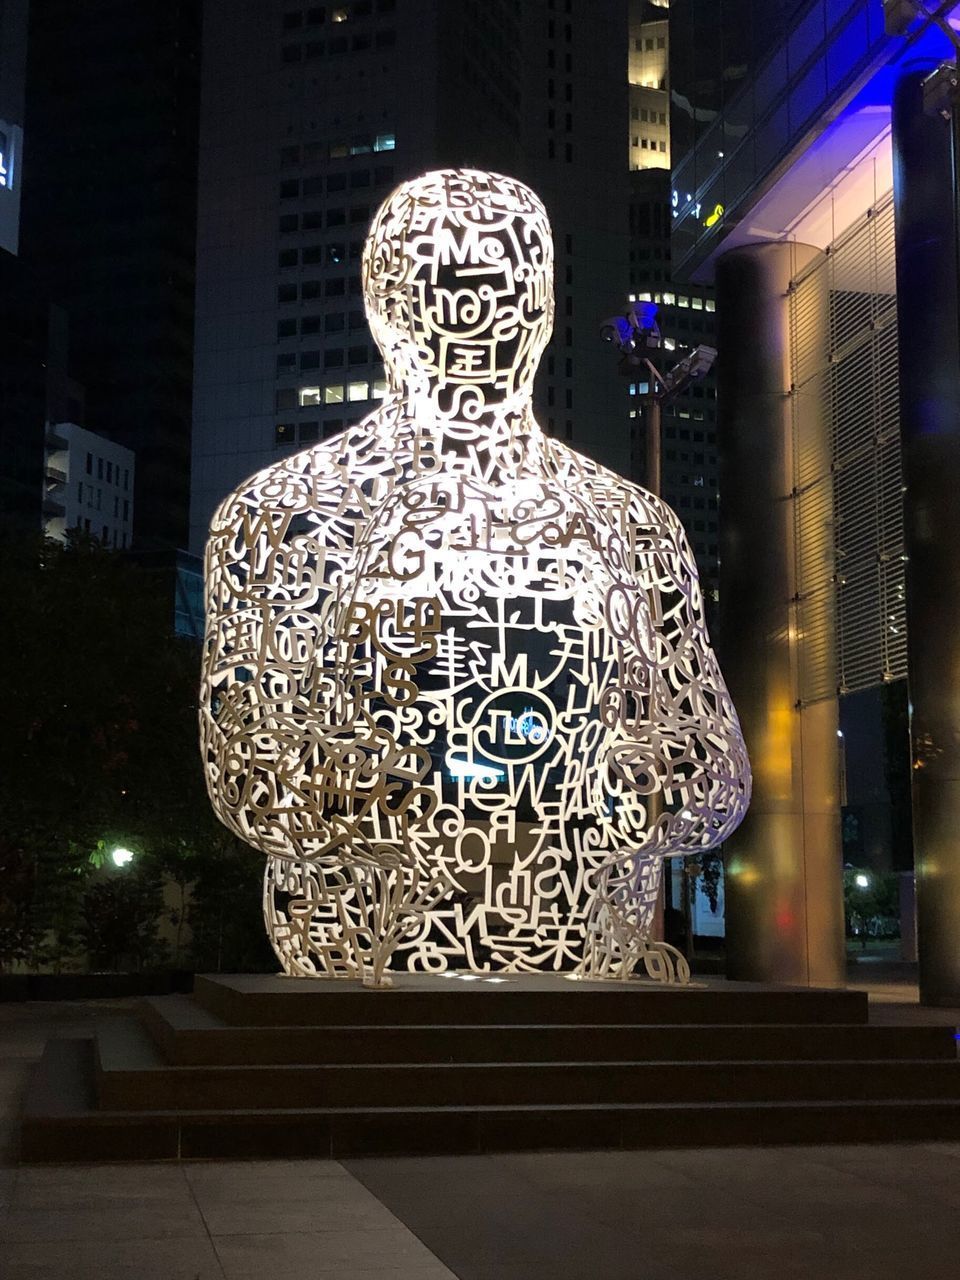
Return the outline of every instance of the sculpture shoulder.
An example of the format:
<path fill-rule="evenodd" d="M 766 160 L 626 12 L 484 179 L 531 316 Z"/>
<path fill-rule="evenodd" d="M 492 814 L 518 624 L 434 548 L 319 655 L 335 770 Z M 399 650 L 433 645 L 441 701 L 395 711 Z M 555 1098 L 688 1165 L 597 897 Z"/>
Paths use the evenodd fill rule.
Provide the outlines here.
<path fill-rule="evenodd" d="M 660 497 L 561 442 L 551 441 L 550 457 L 553 470 L 559 483 L 576 489 L 585 495 L 602 511 L 622 513 L 626 520 L 642 529 L 659 530 L 682 541 L 685 537 L 680 520 L 671 507 Z"/>
<path fill-rule="evenodd" d="M 372 494 L 388 492 L 403 470 L 401 450 L 389 448 L 370 419 L 335 438 L 293 455 L 256 472 L 222 501 L 210 525 L 210 538 L 234 537 L 239 529 L 268 529 L 282 537 L 287 531 L 305 532 L 304 520 L 312 533 L 338 515 L 361 517 L 367 513 Z"/>

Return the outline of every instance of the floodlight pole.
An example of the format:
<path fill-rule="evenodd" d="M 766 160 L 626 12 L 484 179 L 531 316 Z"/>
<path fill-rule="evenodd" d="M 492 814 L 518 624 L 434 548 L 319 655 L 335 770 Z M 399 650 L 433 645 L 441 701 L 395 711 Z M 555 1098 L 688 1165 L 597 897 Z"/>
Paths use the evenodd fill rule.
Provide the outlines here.
<path fill-rule="evenodd" d="M 660 399 L 651 393 L 646 399 L 645 414 L 646 438 L 645 442 L 646 472 L 645 477 L 647 489 L 657 496 L 661 496 L 662 484 L 662 445 L 661 420 L 662 412 Z"/>
<path fill-rule="evenodd" d="M 658 497 L 662 495 L 662 403 L 670 394 L 664 387 L 663 381 L 657 369 L 649 359 L 644 358 L 643 362 L 646 366 L 651 377 L 650 391 L 645 398 L 645 426 L 646 430 L 645 447 L 645 480 L 647 489 Z"/>

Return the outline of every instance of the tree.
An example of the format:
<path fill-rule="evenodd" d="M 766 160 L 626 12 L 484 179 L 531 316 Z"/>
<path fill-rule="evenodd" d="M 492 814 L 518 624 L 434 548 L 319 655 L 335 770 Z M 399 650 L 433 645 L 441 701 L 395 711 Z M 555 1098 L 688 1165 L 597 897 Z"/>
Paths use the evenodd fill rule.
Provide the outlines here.
<path fill-rule="evenodd" d="M 847 866 L 843 874 L 844 900 L 847 937 L 859 937 L 862 949 L 866 948 L 869 937 L 894 936 L 899 932 L 899 878 L 897 873 L 878 873 Z"/>
<path fill-rule="evenodd" d="M 87 537 L 72 537 L 66 544 L 39 538 L 0 541 L 0 592 L 9 605 L 5 636 L 8 658 L 4 733 L 0 743 L 0 802 L 4 816 L 0 869 L 4 874 L 3 906 L 0 910 L 0 964 L 24 960 L 62 967 L 84 941 L 101 960 L 126 956 L 129 963 L 147 964 L 152 948 L 108 933 L 110 912 L 142 917 L 148 900 L 159 910 L 154 890 L 159 876 L 169 875 L 184 888 L 200 875 L 207 852 L 220 848 L 226 835 L 208 804 L 197 746 L 198 653 L 196 645 L 173 634 L 172 607 L 151 573 Z M 97 864 L 118 843 L 139 851 L 135 864 L 113 878 L 95 875 Z M 260 872 L 260 860 L 247 851 L 251 866 Z"/>

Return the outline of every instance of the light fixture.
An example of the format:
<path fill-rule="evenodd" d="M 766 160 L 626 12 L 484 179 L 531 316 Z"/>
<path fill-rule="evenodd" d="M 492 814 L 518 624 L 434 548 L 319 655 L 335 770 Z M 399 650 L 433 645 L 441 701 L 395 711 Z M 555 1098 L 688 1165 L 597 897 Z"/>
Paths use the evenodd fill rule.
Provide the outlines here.
<path fill-rule="evenodd" d="M 468 780 L 476 779 L 482 782 L 495 782 L 504 776 L 504 770 L 482 763 L 477 763 L 470 761 L 451 761 L 448 766 L 450 777 Z"/>
<path fill-rule="evenodd" d="M 869 888 L 870 884 L 870 877 L 863 873 L 858 873 L 855 877 L 855 884 L 858 888 L 865 889 Z"/>
<path fill-rule="evenodd" d="M 116 867 L 123 867 L 132 862 L 135 856 L 133 851 L 124 847 L 118 846 L 113 849 L 111 853 L 111 859 Z"/>

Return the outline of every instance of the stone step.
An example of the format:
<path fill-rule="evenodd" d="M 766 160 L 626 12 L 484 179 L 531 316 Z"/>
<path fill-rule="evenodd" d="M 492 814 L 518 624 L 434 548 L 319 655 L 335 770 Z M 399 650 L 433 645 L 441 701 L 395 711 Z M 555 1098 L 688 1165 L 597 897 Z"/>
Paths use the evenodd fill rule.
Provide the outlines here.
<path fill-rule="evenodd" d="M 513 975 L 490 978 L 397 974 L 390 990 L 368 990 L 356 981 L 315 981 L 257 975 L 198 975 L 193 995 L 202 1008 L 232 1026 L 419 1026 L 544 1024 L 549 1025 L 623 1024 L 655 1026 L 709 1024 L 828 1024 L 865 1025 L 869 1018 L 866 992 L 804 988 L 774 988 L 715 980 L 680 988 L 651 982 L 610 983 L 565 981 L 558 975 Z"/>
<path fill-rule="evenodd" d="M 274 1107 L 336 1108 L 457 1107 L 524 1105 L 565 1105 L 650 1103 L 681 1104 L 786 1101 L 876 1100 L 960 1097 L 960 1062 L 955 1060 L 607 1061 L 593 1054 L 593 1045 L 583 1041 L 578 1058 L 566 1061 L 414 1063 L 399 1061 L 372 1064 L 169 1066 L 140 1026 L 130 1020 L 114 1019 L 99 1026 L 96 1037 L 97 1095 L 100 1107 L 109 1111 L 237 1109 L 254 1111 Z"/>
<path fill-rule="evenodd" d="M 364 1154 L 468 1153 L 485 1151 L 951 1140 L 960 1140 L 960 1101 L 955 1096 L 869 1101 L 860 1099 L 673 1103 L 632 1102 L 626 1103 L 384 1107 L 380 1108 L 288 1107 L 254 1112 L 221 1108 L 187 1112 L 152 1108 L 138 1113 L 93 1109 L 94 1053 L 90 1040 L 49 1041 L 27 1094 L 21 1140 L 21 1158 L 30 1161 L 348 1157 Z"/>
<path fill-rule="evenodd" d="M 952 1028 L 932 1026 L 876 1026 L 829 1024 L 712 1025 L 556 1024 L 427 1025 L 232 1027 L 187 996 L 165 996 L 145 1000 L 140 1007 L 144 1023 L 166 1060 L 174 1065 L 275 1065 L 401 1062 L 405 1063 L 562 1061 L 582 1058 L 587 1043 L 591 1057 L 607 1062 L 632 1061 L 915 1059 L 955 1060 L 958 1048 Z"/>

